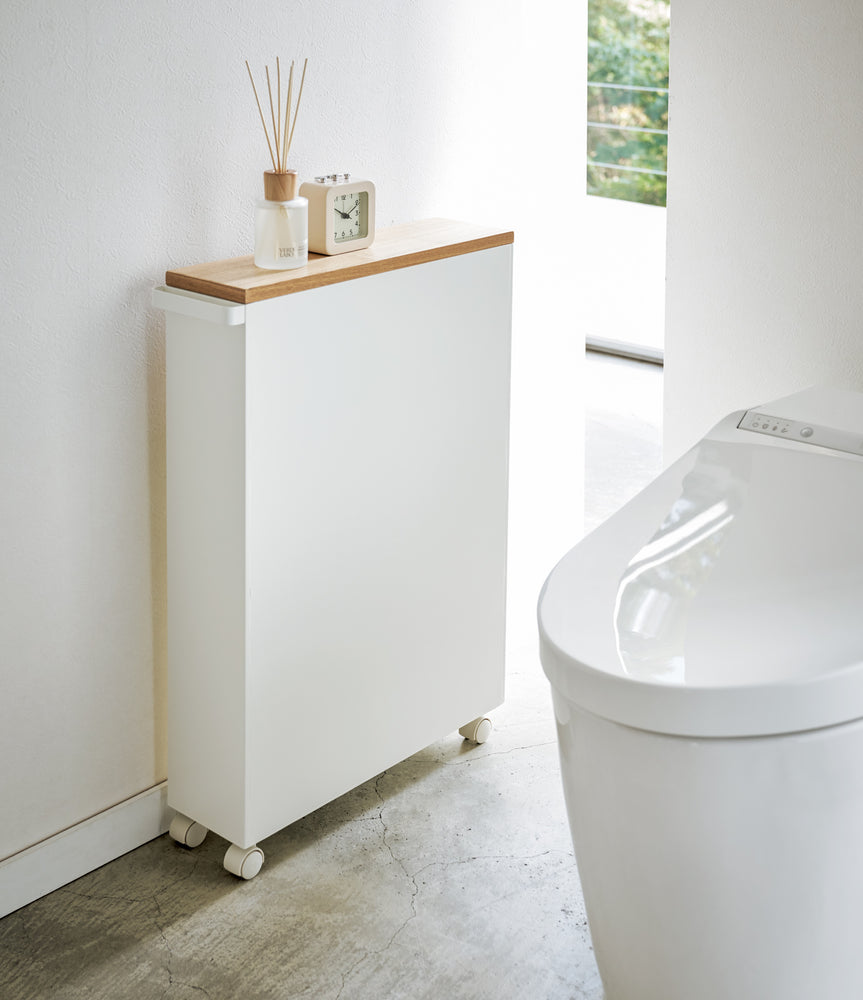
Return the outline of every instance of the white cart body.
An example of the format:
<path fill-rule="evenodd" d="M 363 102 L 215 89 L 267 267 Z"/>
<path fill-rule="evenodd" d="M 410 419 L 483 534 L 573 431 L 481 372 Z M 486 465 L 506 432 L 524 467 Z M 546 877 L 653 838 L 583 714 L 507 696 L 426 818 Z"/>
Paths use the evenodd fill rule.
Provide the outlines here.
<path fill-rule="evenodd" d="M 467 252 L 457 241 L 453 253 L 418 259 L 425 228 L 401 226 L 379 249 L 320 261 L 328 282 L 293 290 L 290 276 L 276 275 L 286 293 L 241 304 L 175 287 L 156 290 L 155 299 L 167 315 L 167 493 L 168 511 L 169 803 L 175 809 L 245 849 L 494 707 L 503 701 L 512 244 Z M 379 262 L 400 239 L 418 262 L 381 269 Z M 352 268 L 349 279 L 332 281 L 333 267 Z"/>

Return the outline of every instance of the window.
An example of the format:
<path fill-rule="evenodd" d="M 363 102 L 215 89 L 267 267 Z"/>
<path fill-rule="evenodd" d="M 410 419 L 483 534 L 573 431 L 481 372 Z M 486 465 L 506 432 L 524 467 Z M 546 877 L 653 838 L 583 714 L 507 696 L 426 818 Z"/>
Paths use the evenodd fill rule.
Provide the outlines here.
<path fill-rule="evenodd" d="M 668 103 L 669 0 L 589 0 L 588 26 L 587 141 L 587 194 L 663 206 L 666 202 Z"/>

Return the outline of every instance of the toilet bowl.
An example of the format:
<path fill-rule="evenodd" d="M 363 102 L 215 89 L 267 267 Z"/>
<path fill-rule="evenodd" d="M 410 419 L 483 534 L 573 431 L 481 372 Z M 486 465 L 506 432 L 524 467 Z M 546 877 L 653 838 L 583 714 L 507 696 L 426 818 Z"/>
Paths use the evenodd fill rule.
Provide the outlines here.
<path fill-rule="evenodd" d="M 633 500 L 579 543 L 552 571 L 542 591 L 538 611 L 542 665 L 552 687 L 566 805 L 596 958 L 608 1000 L 860 1000 L 863 989 L 863 394 L 814 388 L 726 418 Z"/>

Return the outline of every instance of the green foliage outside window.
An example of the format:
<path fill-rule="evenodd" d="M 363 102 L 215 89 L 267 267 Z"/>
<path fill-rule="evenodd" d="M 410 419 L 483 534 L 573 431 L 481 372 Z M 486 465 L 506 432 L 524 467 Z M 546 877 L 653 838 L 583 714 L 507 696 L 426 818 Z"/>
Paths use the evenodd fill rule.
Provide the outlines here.
<path fill-rule="evenodd" d="M 665 206 L 666 201 L 666 179 L 668 112 L 668 49 L 670 0 L 588 0 L 588 85 L 587 194 Z"/>

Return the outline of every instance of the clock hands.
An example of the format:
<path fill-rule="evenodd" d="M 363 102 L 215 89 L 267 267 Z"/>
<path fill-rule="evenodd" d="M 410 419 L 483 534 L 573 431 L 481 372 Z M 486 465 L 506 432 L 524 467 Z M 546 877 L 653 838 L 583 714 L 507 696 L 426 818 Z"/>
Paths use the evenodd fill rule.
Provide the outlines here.
<path fill-rule="evenodd" d="M 355 210 L 359 203 L 357 199 L 352 207 L 348 212 L 344 212 L 334 206 L 335 212 L 343 219 L 349 219 L 351 215 Z"/>

